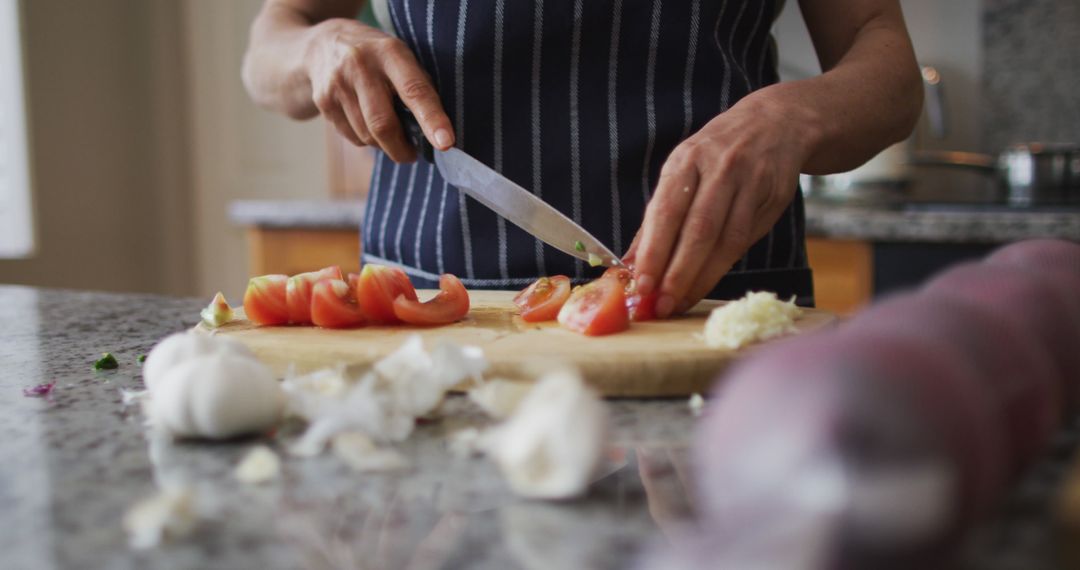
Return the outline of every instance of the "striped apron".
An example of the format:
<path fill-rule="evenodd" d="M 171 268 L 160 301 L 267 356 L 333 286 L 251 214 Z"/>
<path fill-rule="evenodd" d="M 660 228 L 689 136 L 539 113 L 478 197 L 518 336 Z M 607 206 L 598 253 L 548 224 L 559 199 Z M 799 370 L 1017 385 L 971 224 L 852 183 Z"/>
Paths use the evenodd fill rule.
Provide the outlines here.
<path fill-rule="evenodd" d="M 395 34 L 409 46 L 433 80 L 455 128 L 457 146 L 556 207 L 621 254 L 636 233 L 665 158 L 676 145 L 752 91 L 777 81 L 775 44 L 769 34 L 779 3 L 767 0 L 669 0 L 633 1 L 538 0 L 530 3 L 505 0 L 387 0 L 385 8 Z M 545 245 L 446 183 L 431 163 L 397 164 L 378 152 L 362 230 L 363 262 L 401 266 L 419 287 L 434 287 L 441 273 L 454 273 L 469 289 L 517 289 L 544 275 L 565 274 L 578 283 L 596 276 L 600 271 Z M 770 290 L 808 306 L 814 302 L 804 243 L 804 211 L 800 192 L 767 236 L 754 245 L 720 282 L 710 298 L 735 298 L 750 290 Z"/>

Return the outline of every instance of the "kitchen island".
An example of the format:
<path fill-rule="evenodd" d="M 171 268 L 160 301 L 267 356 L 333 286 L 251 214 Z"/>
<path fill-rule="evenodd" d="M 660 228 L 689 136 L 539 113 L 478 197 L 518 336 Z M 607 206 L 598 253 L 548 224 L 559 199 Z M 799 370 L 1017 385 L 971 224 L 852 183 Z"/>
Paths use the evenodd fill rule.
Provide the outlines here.
<path fill-rule="evenodd" d="M 121 389 L 141 390 L 139 355 L 146 354 L 159 338 L 191 326 L 205 300 L 0 286 L 0 495 L 0 566 L 13 569 L 244 568 L 619 568 L 628 565 L 639 550 L 662 538 L 692 516 L 693 506 L 686 489 L 689 473 L 686 460 L 695 420 L 683 400 L 610 400 L 614 432 L 609 463 L 585 499 L 557 504 L 513 498 L 495 468 L 486 459 L 461 457 L 449 452 L 445 436 L 464 427 L 487 424 L 477 408 L 461 397 L 450 398 L 438 420 L 423 425 L 399 448 L 412 467 L 396 474 L 358 474 L 329 454 L 309 460 L 288 456 L 279 443 L 268 442 L 285 460 L 281 477 L 270 484 L 250 487 L 231 475 L 239 459 L 260 440 L 219 443 L 172 443 L 147 436 L 137 405 L 124 407 Z M 963 551 L 971 568 L 1055 568 L 1055 500 L 1077 441 L 1077 429 L 1063 432 L 1044 461 L 1020 481 L 995 518 L 973 533 Z M 196 492 L 203 519 L 190 536 L 148 551 L 131 550 L 121 522 L 127 509 L 162 486 L 189 484 Z M 105 351 L 114 353 L 120 368 L 94 372 L 91 364 Z M 24 388 L 55 381 L 54 391 L 44 398 L 24 397 Z"/>

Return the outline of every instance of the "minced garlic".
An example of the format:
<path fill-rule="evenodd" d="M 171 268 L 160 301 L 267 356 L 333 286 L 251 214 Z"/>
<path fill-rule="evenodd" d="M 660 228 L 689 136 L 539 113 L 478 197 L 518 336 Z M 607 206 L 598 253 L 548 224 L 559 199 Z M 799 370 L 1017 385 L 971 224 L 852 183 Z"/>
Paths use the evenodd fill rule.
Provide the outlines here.
<path fill-rule="evenodd" d="M 713 310 L 706 322 L 704 332 L 705 343 L 710 347 L 734 350 L 753 342 L 764 340 L 796 331 L 794 324 L 795 320 L 801 313 L 801 309 L 794 304 L 794 298 L 786 302 L 779 300 L 773 292 L 750 292 L 741 299 L 727 303 Z"/>

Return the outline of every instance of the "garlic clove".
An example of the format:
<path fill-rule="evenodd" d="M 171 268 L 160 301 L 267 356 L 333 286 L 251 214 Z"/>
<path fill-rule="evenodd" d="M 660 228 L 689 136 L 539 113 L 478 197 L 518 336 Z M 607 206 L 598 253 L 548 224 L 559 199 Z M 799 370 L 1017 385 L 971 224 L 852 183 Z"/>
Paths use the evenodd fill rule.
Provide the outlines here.
<path fill-rule="evenodd" d="M 281 469 L 281 461 L 276 453 L 266 446 L 262 445 L 255 447 L 248 452 L 239 463 L 234 472 L 234 476 L 242 483 L 254 485 L 266 483 L 275 479 L 279 476 Z"/>
<path fill-rule="evenodd" d="M 186 487 L 164 489 L 157 494 L 133 505 L 125 514 L 123 524 L 129 536 L 129 546 L 134 549 L 148 549 L 153 548 L 166 541 L 182 538 L 193 531 L 198 521 L 193 491 Z"/>
<path fill-rule="evenodd" d="M 608 414 L 602 401 L 584 382 L 576 371 L 559 370 L 542 377 L 507 421 L 495 428 L 485 440 L 485 450 L 493 458 L 515 493 L 523 497 L 546 499 L 566 499 L 582 495 L 601 461 L 608 430 Z"/>

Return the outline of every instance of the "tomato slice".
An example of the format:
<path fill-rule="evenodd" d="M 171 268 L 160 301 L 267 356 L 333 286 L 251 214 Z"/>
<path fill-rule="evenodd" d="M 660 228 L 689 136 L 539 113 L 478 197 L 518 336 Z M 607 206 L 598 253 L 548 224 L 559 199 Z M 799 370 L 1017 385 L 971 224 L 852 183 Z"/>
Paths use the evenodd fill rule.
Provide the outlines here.
<path fill-rule="evenodd" d="M 644 321 L 656 319 L 655 307 L 659 293 L 655 292 L 643 296 L 636 292 L 636 282 L 630 269 L 621 267 L 611 267 L 605 271 L 601 278 L 613 278 L 623 284 L 629 316 L 632 321 Z"/>
<path fill-rule="evenodd" d="M 284 275 L 265 275 L 251 278 L 244 295 L 243 304 L 246 316 L 251 321 L 263 326 L 287 324 L 289 319 L 286 291 L 288 276 Z"/>
<path fill-rule="evenodd" d="M 559 311 L 570 295 L 571 283 L 567 276 L 558 275 L 551 277 L 541 277 L 515 296 L 513 302 L 519 309 L 519 313 L 523 320 L 530 322 L 539 322 L 553 320 L 557 318 Z"/>
<path fill-rule="evenodd" d="M 327 328 L 346 328 L 360 326 L 366 322 L 362 311 L 356 301 L 355 291 L 345 281 L 338 279 L 324 279 L 315 284 L 312 290 L 310 313 L 312 322 L 316 325 Z"/>
<path fill-rule="evenodd" d="M 286 297 L 290 324 L 301 325 L 312 324 L 311 309 L 312 292 L 315 284 L 326 279 L 343 280 L 341 269 L 337 266 L 330 266 L 317 271 L 303 273 L 292 276 L 288 279 L 286 287 Z"/>
<path fill-rule="evenodd" d="M 362 269 L 356 283 L 356 296 L 358 304 L 370 322 L 382 324 L 394 324 L 402 321 L 395 315 L 394 302 L 399 296 L 403 296 L 407 299 L 413 301 L 417 300 L 416 292 L 404 271 L 398 268 L 372 264 L 367 264 Z"/>
<path fill-rule="evenodd" d="M 626 303 L 625 286 L 617 279 L 601 278 L 574 289 L 558 315 L 558 321 L 565 328 L 591 336 L 611 334 L 628 329 L 630 325 L 629 314 Z"/>
<path fill-rule="evenodd" d="M 450 274 L 443 274 L 439 280 L 440 292 L 429 301 L 422 303 L 415 298 L 410 299 L 404 296 L 400 296 L 393 302 L 393 310 L 398 319 L 408 324 L 415 325 L 439 325 L 452 323 L 461 320 L 468 313 L 470 305 L 470 299 L 467 291 L 458 278 Z"/>
<path fill-rule="evenodd" d="M 635 293 L 626 297 L 626 302 L 631 320 L 639 322 L 657 319 L 655 307 L 658 297 L 658 293 L 654 292 L 647 295 L 642 295 Z"/>

